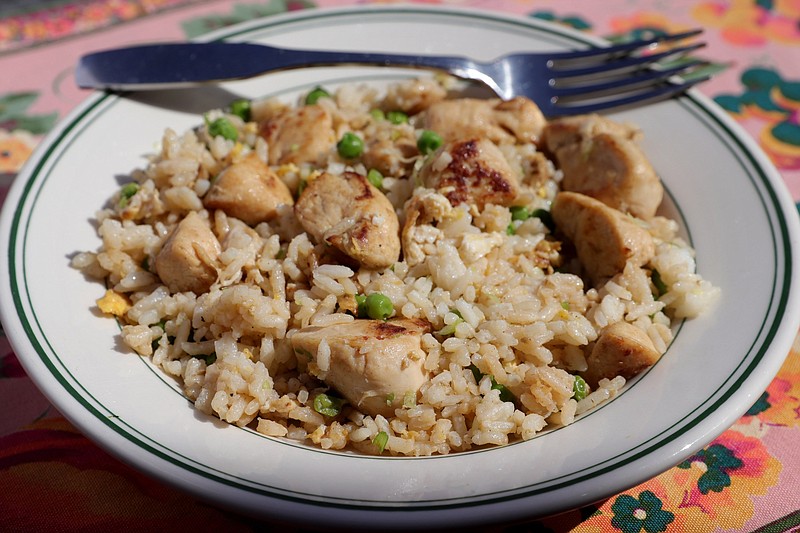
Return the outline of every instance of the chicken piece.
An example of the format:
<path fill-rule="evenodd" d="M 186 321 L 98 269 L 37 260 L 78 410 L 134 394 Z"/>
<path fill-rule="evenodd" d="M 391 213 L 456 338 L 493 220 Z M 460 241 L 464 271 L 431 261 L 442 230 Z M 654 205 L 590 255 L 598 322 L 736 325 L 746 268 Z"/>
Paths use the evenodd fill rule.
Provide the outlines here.
<path fill-rule="evenodd" d="M 561 118 L 549 121 L 544 128 L 542 140 L 549 151 L 554 152 L 565 146 L 571 145 L 600 134 L 610 134 L 634 141 L 640 137 L 640 131 L 634 127 L 623 123 L 617 122 L 597 114 L 588 114 L 586 115 L 578 115 Z"/>
<path fill-rule="evenodd" d="M 283 181 L 265 164 L 254 153 L 242 160 L 233 164 L 220 173 L 203 199 L 204 206 L 209 209 L 220 209 L 228 215 L 239 219 L 251 226 L 274 218 L 280 206 L 293 204 L 292 193 Z"/>
<path fill-rule="evenodd" d="M 596 115 L 587 115 L 551 121 L 545 129 L 543 137 L 546 147 L 553 155 L 559 167 L 563 172 L 562 190 L 577 192 L 591 196 L 618 210 L 630 213 L 640 218 L 649 219 L 653 217 L 663 198 L 663 186 L 648 159 L 634 139 L 636 133 L 632 129 Z"/>
<path fill-rule="evenodd" d="M 317 377 L 336 390 L 358 409 L 370 415 L 391 416 L 409 394 L 416 395 L 429 376 L 423 367 L 425 354 L 421 347 L 421 336 L 430 331 L 430 324 L 422 320 L 397 319 L 388 321 L 374 320 L 356 320 L 349 323 L 320 327 L 307 327 L 296 332 L 291 338 L 291 344 L 296 353 L 311 359 L 309 370 Z M 320 345 L 325 340 L 329 349 L 329 357 L 321 356 Z"/>
<path fill-rule="evenodd" d="M 655 246 L 651 235 L 629 216 L 593 198 L 579 193 L 569 192 L 561 192 L 555 198 L 551 208 L 551 214 L 556 225 L 575 245 L 578 258 L 593 283 L 597 285 L 623 271 L 627 262 L 632 262 L 638 267 L 644 265 L 654 256 Z"/>
<path fill-rule="evenodd" d="M 422 190 L 424 191 L 414 195 L 406 204 L 405 208 L 406 218 L 401 234 L 401 238 L 404 260 L 409 266 L 413 266 L 425 260 L 424 244 L 432 244 L 443 235 L 442 231 L 434 227 L 435 222 L 443 220 L 451 216 L 453 209 L 446 197 L 434 192 Z"/>
<path fill-rule="evenodd" d="M 392 140 L 387 134 L 370 141 L 362 156 L 362 161 L 366 168 L 375 168 L 385 176 L 400 177 L 408 176 L 411 172 L 415 161 L 419 153 L 416 144 L 416 139 L 411 135 Z"/>
<path fill-rule="evenodd" d="M 484 138 L 498 144 L 520 142 L 524 143 L 535 142 L 539 139 L 546 124 L 546 120 L 536 104 L 524 97 L 517 97 L 507 101 L 496 99 L 478 99 L 466 98 L 440 101 L 431 105 L 424 113 L 424 127 L 441 135 L 446 142 L 472 137 Z"/>
<path fill-rule="evenodd" d="M 289 109 L 263 123 L 260 128 L 260 134 L 268 143 L 268 159 L 270 164 L 275 165 L 294 163 L 296 164 L 321 162 L 336 143 L 336 138 L 331 115 L 327 110 L 318 104 Z"/>
<path fill-rule="evenodd" d="M 324 173 L 308 183 L 295 205 L 295 214 L 303 228 L 318 242 L 328 243 L 367 268 L 378 269 L 389 267 L 398 260 L 400 251 L 399 221 L 390 201 L 362 175 L 352 172 L 346 172 L 342 175 Z"/>
<path fill-rule="evenodd" d="M 171 292 L 193 292 L 197 295 L 207 292 L 210 287 L 217 279 L 218 274 L 216 264 L 221 251 L 220 243 L 203 218 L 195 212 L 190 212 L 177 226 L 165 242 L 155 259 L 155 270 L 161 279 Z"/>
<path fill-rule="evenodd" d="M 388 89 L 381 106 L 385 111 L 395 111 L 399 110 L 411 115 L 417 114 L 427 108 L 434 103 L 444 100 L 447 96 L 447 90 L 434 80 L 430 79 L 421 78 L 391 85 Z"/>
<path fill-rule="evenodd" d="M 517 198 L 519 188 L 517 178 L 500 149 L 491 141 L 484 139 L 469 139 L 449 143 L 438 149 L 419 170 L 419 177 L 427 188 L 433 189 L 446 197 L 454 207 L 462 203 L 473 204 L 482 209 L 486 204 L 509 205 Z"/>
<path fill-rule="evenodd" d="M 659 360 L 660 356 L 647 334 L 639 328 L 627 322 L 618 322 L 603 328 L 590 354 L 587 359 L 588 369 L 582 376 L 592 388 L 596 388 L 599 381 L 604 378 L 611 379 L 619 375 L 627 380 L 635 376 L 644 370 L 652 366 Z"/>

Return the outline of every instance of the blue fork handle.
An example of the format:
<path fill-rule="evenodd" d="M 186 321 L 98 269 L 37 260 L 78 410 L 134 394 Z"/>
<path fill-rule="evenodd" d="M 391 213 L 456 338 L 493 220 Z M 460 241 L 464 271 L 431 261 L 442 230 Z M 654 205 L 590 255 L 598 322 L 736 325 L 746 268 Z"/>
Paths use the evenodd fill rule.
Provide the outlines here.
<path fill-rule="evenodd" d="M 199 83 L 249 78 L 270 71 L 304 67 L 349 64 L 438 69 L 449 72 L 455 76 L 487 82 L 474 61 L 461 57 L 345 52 L 311 51 L 278 48 L 258 44 L 217 41 L 205 43 L 171 43 L 144 45 L 96 52 L 83 56 L 78 63 L 75 76 L 79 87 L 86 88 L 116 90 L 141 90 L 185 87 Z"/>

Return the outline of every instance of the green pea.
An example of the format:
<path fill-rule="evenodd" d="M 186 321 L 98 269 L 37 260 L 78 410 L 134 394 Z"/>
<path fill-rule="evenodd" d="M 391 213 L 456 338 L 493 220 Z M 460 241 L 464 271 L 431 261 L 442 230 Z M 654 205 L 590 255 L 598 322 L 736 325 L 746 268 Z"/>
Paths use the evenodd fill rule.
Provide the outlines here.
<path fill-rule="evenodd" d="M 366 313 L 369 318 L 385 320 L 393 313 L 393 305 L 391 299 L 381 293 L 377 292 L 371 294 L 366 297 L 365 304 Z"/>
<path fill-rule="evenodd" d="M 437 149 L 443 144 L 443 140 L 441 136 L 430 130 L 424 130 L 421 134 L 417 141 L 417 147 L 420 153 L 424 155 L 430 154 Z"/>
<path fill-rule="evenodd" d="M 208 133 L 213 137 L 221 136 L 227 140 L 236 141 L 238 137 L 238 132 L 234 125 L 227 119 L 223 117 L 221 117 L 207 124 Z"/>
<path fill-rule="evenodd" d="M 407 123 L 408 121 L 408 115 L 401 111 L 391 111 L 386 114 L 386 119 L 393 124 L 397 125 Z"/>
<path fill-rule="evenodd" d="M 583 399 L 587 396 L 588 390 L 588 386 L 584 379 L 579 376 L 574 377 L 573 393 L 573 397 L 577 402 Z"/>
<path fill-rule="evenodd" d="M 386 118 L 384 113 L 381 109 L 375 108 L 370 111 L 370 114 L 372 118 L 376 121 L 380 121 L 385 119 Z"/>
<path fill-rule="evenodd" d="M 320 98 L 329 98 L 331 97 L 330 93 L 320 86 L 318 86 L 308 93 L 305 99 L 305 105 L 311 105 L 316 104 Z"/>
<path fill-rule="evenodd" d="M 229 105 L 230 113 L 237 116 L 246 122 L 250 121 L 251 117 L 251 102 L 246 99 L 236 99 Z"/>
<path fill-rule="evenodd" d="M 365 318 L 367 315 L 366 306 L 366 302 L 367 296 L 362 294 L 356 294 L 355 299 L 357 307 L 356 316 L 359 318 Z"/>
<path fill-rule="evenodd" d="M 367 180 L 374 186 L 379 189 L 383 188 L 382 187 L 383 181 L 383 176 L 379 170 L 373 168 L 368 171 L 367 176 Z"/>
<path fill-rule="evenodd" d="M 531 215 L 527 207 L 523 206 L 513 206 L 509 208 L 512 216 L 512 220 L 524 221 L 528 219 Z"/>
<path fill-rule="evenodd" d="M 314 410 L 323 415 L 333 417 L 339 414 L 344 403 L 344 400 L 323 393 L 316 396 L 313 403 Z"/>
<path fill-rule="evenodd" d="M 357 135 L 351 132 L 345 133 L 337 144 L 337 151 L 342 158 L 349 159 L 357 158 L 363 152 L 364 146 L 363 140 Z"/>

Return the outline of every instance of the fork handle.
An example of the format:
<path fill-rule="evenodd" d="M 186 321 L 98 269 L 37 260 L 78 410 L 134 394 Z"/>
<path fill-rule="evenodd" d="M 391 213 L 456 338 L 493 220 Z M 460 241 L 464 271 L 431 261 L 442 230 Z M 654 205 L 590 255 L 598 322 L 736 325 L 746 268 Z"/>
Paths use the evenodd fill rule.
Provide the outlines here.
<path fill-rule="evenodd" d="M 121 90 L 144 90 L 183 87 L 200 83 L 249 78 L 270 71 L 313 66 L 352 64 L 436 69 L 446 71 L 463 78 L 485 81 L 473 61 L 462 57 L 319 51 L 281 48 L 258 44 L 217 41 L 205 43 L 168 43 L 137 46 L 96 52 L 82 57 L 76 69 L 76 81 L 81 88 Z"/>

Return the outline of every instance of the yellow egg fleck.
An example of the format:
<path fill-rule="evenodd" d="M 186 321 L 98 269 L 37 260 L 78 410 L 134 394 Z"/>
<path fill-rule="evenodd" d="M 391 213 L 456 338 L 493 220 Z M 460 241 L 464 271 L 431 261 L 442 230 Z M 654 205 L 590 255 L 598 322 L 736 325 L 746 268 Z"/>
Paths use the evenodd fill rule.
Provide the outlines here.
<path fill-rule="evenodd" d="M 116 316 L 122 316 L 132 307 L 127 297 L 110 289 L 106 291 L 104 296 L 96 301 L 97 306 L 102 312 Z"/>

